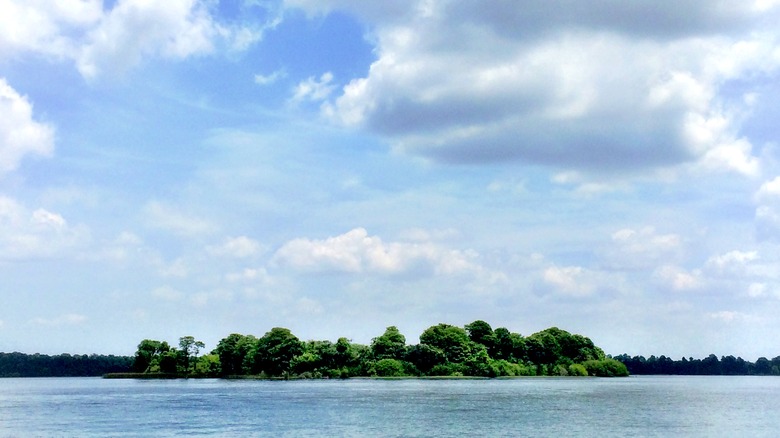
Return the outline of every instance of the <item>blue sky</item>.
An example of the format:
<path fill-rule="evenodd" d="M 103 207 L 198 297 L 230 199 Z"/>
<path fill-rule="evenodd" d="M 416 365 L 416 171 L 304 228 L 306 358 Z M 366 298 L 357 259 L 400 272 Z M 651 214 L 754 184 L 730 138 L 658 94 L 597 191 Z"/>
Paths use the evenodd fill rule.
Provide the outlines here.
<path fill-rule="evenodd" d="M 274 326 L 288 327 L 302 339 L 350 338 L 364 344 L 396 324 L 412 344 L 426 327 L 441 322 L 462 325 L 478 319 L 527 335 L 552 325 L 589 336 L 609 353 L 680 356 L 737 355 L 753 360 L 780 354 L 773 334 L 780 330 L 780 156 L 777 127 L 780 65 L 780 1 L 737 1 L 492 1 L 400 0 L 388 3 L 340 0 L 232 1 L 63 0 L 59 2 L 0 0 L 0 351 L 132 354 L 141 338 L 175 341 L 186 334 L 203 340 L 209 349 L 230 332 L 261 335 Z"/>

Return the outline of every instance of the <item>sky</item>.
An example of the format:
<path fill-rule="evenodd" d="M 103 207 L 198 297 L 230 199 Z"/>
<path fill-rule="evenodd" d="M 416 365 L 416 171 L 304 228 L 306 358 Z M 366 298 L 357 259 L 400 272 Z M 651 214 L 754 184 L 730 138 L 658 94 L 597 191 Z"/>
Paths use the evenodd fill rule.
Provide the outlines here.
<path fill-rule="evenodd" d="M 780 355 L 780 127 L 780 0 L 616 0 L 368 1 L 356 0 L 0 0 L 0 352 L 132 355 L 142 338 L 176 342 L 188 334 L 205 342 L 208 351 L 231 332 L 261 336 L 273 327 L 287 327 L 302 340 L 347 338 L 366 344 L 395 324 L 413 345 L 424 328 L 440 323 L 463 325 L 478 319 L 526 335 L 554 326 L 589 337 L 609 354 L 666 355 L 673 358 L 736 355 L 749 360 Z"/>

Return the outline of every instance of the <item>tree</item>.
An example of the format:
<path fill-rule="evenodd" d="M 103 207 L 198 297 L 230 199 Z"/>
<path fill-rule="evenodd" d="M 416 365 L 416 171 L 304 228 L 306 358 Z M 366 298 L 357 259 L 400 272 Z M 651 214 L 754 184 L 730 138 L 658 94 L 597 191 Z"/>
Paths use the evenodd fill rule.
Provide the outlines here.
<path fill-rule="evenodd" d="M 205 347 L 205 344 L 201 341 L 197 341 L 191 336 L 184 336 L 179 339 L 179 348 L 180 362 L 185 373 L 190 373 L 190 364 L 195 365 L 200 349 Z"/>
<path fill-rule="evenodd" d="M 466 325 L 465 328 L 471 341 L 477 344 L 484 345 L 488 352 L 495 350 L 496 344 L 496 339 L 492 327 L 486 322 L 482 320 L 478 320 Z"/>
<path fill-rule="evenodd" d="M 243 335 L 234 333 L 219 341 L 217 346 L 212 353 L 219 356 L 221 367 L 221 375 L 225 376 L 246 374 L 247 371 L 244 366 L 247 357 L 254 348 L 258 339 L 251 335 Z"/>
<path fill-rule="evenodd" d="M 198 358 L 195 365 L 195 373 L 200 376 L 211 377 L 218 377 L 221 373 L 221 365 L 220 360 L 218 355 L 214 354 L 208 354 Z"/>
<path fill-rule="evenodd" d="M 382 377 L 397 377 L 404 376 L 405 372 L 403 363 L 399 360 L 390 358 L 385 358 L 380 360 L 374 365 L 375 375 Z"/>
<path fill-rule="evenodd" d="M 271 330 L 258 340 L 255 347 L 252 368 L 253 373 L 265 372 L 268 376 L 280 376 L 290 371 L 290 364 L 293 358 L 303 353 L 303 346 L 299 339 L 291 333 L 289 329 L 276 327 Z"/>
<path fill-rule="evenodd" d="M 466 375 L 484 377 L 496 377 L 496 372 L 491 366 L 491 360 L 484 345 L 479 344 L 464 361 L 465 371 Z"/>
<path fill-rule="evenodd" d="M 430 327 L 423 332 L 420 336 L 420 343 L 439 349 L 443 352 L 445 357 L 448 362 L 461 363 L 466 359 L 471 352 L 471 342 L 466 331 L 459 327 L 441 323 L 435 326 Z"/>
<path fill-rule="evenodd" d="M 407 361 L 411 363 L 423 374 L 428 374 L 435 366 L 440 365 L 446 362 L 446 357 L 444 353 L 441 349 L 425 344 L 420 344 L 409 347 L 405 356 Z"/>
<path fill-rule="evenodd" d="M 492 358 L 502 360 L 508 360 L 513 357 L 514 349 L 514 341 L 510 332 L 507 328 L 501 327 L 493 331 L 494 339 L 494 347 L 489 352 Z M 520 359 L 522 359 L 521 355 Z"/>
<path fill-rule="evenodd" d="M 764 375 L 772 375 L 772 365 L 770 361 L 765 357 L 759 357 L 755 363 L 755 374 Z"/>
<path fill-rule="evenodd" d="M 132 368 L 134 372 L 141 373 L 147 372 L 155 359 L 159 360 L 159 355 L 170 350 L 168 343 L 148 339 L 144 339 L 139 344 L 136 351 Z"/>
<path fill-rule="evenodd" d="M 372 340 L 371 349 L 373 356 L 376 360 L 379 360 L 387 358 L 392 359 L 402 359 L 406 351 L 406 339 L 395 326 L 389 326 L 384 333 L 384 334 Z"/>

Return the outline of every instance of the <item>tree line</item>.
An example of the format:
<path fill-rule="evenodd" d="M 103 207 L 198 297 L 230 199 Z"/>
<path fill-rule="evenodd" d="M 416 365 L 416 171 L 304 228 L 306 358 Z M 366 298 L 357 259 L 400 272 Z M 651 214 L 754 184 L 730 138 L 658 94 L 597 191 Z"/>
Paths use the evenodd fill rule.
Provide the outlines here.
<path fill-rule="evenodd" d="M 505 376 L 627 376 L 628 371 L 624 364 L 609 357 L 588 338 L 553 327 L 525 337 L 502 327 L 494 330 L 486 321 L 478 320 L 461 327 L 442 323 L 428 328 L 420 336 L 420 344 L 408 345 L 405 336 L 394 326 L 389 327 L 369 345 L 356 344 L 343 337 L 334 342 L 323 340 L 302 341 L 287 328 L 275 327 L 260 337 L 234 333 L 222 339 L 210 353 L 198 356 L 205 345 L 191 336 L 181 337 L 177 348 L 164 341 L 146 339 L 140 342 L 134 357 L 133 372 L 148 375 L 188 377 L 235 377 L 252 376 L 262 378 L 338 378 L 361 377 L 448 376 L 500 377 Z"/>
<path fill-rule="evenodd" d="M 712 354 L 703 359 L 686 358 L 684 357 L 679 360 L 674 360 L 663 355 L 657 357 L 653 355 L 648 358 L 641 356 L 629 356 L 625 354 L 614 357 L 625 365 L 631 374 L 644 375 L 780 375 L 780 356 L 770 359 L 763 357 L 758 358 L 755 362 L 746 361 L 740 357 L 728 356 L 723 356 L 719 359 L 716 355 Z"/>
<path fill-rule="evenodd" d="M 62 354 L 53 356 L 40 354 L 27 354 L 16 352 L 10 353 L 0 353 L 0 377 L 84 377 L 101 376 L 108 373 L 126 372 L 130 370 L 134 361 L 133 356 L 95 355 L 78 355 Z"/>

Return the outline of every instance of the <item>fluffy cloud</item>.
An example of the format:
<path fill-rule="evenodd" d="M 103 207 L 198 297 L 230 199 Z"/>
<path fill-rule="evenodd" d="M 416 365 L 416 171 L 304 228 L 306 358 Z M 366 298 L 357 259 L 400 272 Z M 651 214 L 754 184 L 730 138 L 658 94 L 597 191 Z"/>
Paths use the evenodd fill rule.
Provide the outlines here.
<path fill-rule="evenodd" d="M 291 99 L 292 102 L 311 101 L 321 101 L 329 97 L 331 93 L 335 90 L 336 86 L 332 84 L 333 76 L 331 72 L 326 72 L 318 79 L 310 77 L 305 81 L 298 84 Z"/>
<path fill-rule="evenodd" d="M 195 236 L 212 233 L 216 227 L 206 220 L 195 217 L 172 206 L 167 205 L 157 201 L 151 201 L 144 207 L 143 211 L 147 223 L 153 227 L 168 230 L 179 236 Z"/>
<path fill-rule="evenodd" d="M 755 212 L 755 217 L 757 236 L 761 240 L 775 241 L 780 240 L 780 175 L 771 180 L 764 183 L 759 189 L 755 196 L 758 205 Z"/>
<path fill-rule="evenodd" d="M 655 266 L 660 262 L 679 258 L 682 241 L 681 236 L 674 234 L 660 234 L 652 227 L 645 227 L 637 230 L 628 228 L 619 230 L 611 235 L 611 244 L 604 250 L 602 255 L 608 267 L 620 269 L 641 269 Z"/>
<path fill-rule="evenodd" d="M 207 248 L 208 252 L 216 256 L 238 258 L 247 258 L 258 254 L 262 249 L 260 243 L 255 240 L 245 236 L 241 236 L 239 237 L 226 239 L 220 246 L 211 246 Z"/>
<path fill-rule="evenodd" d="M 34 52 L 56 57 L 72 57 L 76 50 L 73 39 L 78 38 L 83 29 L 96 24 L 102 16 L 102 0 L 64 0 L 53 2 L 45 0 L 0 0 L 0 55 L 6 56 L 26 52 Z"/>
<path fill-rule="evenodd" d="M 151 295 L 155 298 L 162 301 L 176 302 L 180 301 L 186 297 L 184 293 L 170 286 L 161 286 L 156 288 L 151 291 Z"/>
<path fill-rule="evenodd" d="M 687 271 L 677 266 L 669 265 L 665 265 L 655 270 L 655 276 L 662 286 L 669 288 L 674 291 L 686 291 L 697 290 L 704 286 L 704 281 L 700 270 Z"/>
<path fill-rule="evenodd" d="M 544 270 L 542 277 L 545 283 L 553 288 L 559 294 L 577 297 L 583 297 L 592 295 L 597 289 L 598 283 L 596 278 L 597 274 L 578 266 L 559 267 L 553 266 Z"/>
<path fill-rule="evenodd" d="M 94 76 L 107 69 L 124 70 L 137 64 L 144 55 L 154 55 L 172 58 L 184 58 L 195 54 L 210 53 L 213 49 L 213 38 L 220 32 L 204 5 L 191 0 L 178 0 L 162 2 L 151 2 L 143 0 L 123 0 L 118 3 L 89 34 L 87 43 L 79 56 L 77 64 L 80 72 L 85 76 Z"/>
<path fill-rule="evenodd" d="M 748 252 L 735 250 L 722 254 L 711 257 L 705 265 L 708 271 L 719 276 L 736 276 L 740 277 L 749 273 L 749 267 L 751 263 L 759 259 L 759 254 L 755 251 Z"/>
<path fill-rule="evenodd" d="M 350 11 L 372 24 L 377 57 L 366 77 L 351 81 L 340 96 L 323 107 L 326 114 L 344 124 L 362 126 L 389 137 L 397 149 L 444 162 L 465 163 L 515 160 L 589 171 L 616 171 L 671 166 L 686 162 L 698 162 L 702 168 L 754 174 L 759 170 L 749 141 L 739 135 L 739 122 L 747 109 L 742 99 L 724 99 L 721 94 L 724 84 L 756 74 L 775 75 L 780 62 L 776 38 L 767 29 L 778 8 L 734 0 L 719 2 L 717 6 L 705 1 L 687 2 L 684 8 L 673 2 L 622 2 L 611 0 L 583 3 L 567 1 L 491 2 L 489 8 L 480 2 L 453 2 L 433 0 L 410 1 L 403 10 L 348 1 L 314 2 L 299 0 L 287 3 L 320 14 L 334 7 Z"/>
<path fill-rule="evenodd" d="M 54 130 L 51 126 L 37 122 L 33 120 L 32 111 L 32 106 L 26 97 L 20 95 L 0 77 L 0 175 L 16 169 L 23 157 L 29 154 L 45 156 L 51 155 L 54 149 Z"/>
<path fill-rule="evenodd" d="M 102 0 L 66 0 L 55 2 L 40 0 L 25 1 L 13 0 L 0 0 L 0 54 L 40 53 L 56 58 L 74 60 L 79 71 L 84 77 L 93 77 L 107 72 L 114 73 L 121 72 L 138 64 L 146 57 L 158 57 L 177 59 L 212 53 L 219 45 L 230 51 L 244 50 L 260 39 L 265 28 L 272 27 L 278 23 L 278 17 L 271 18 L 269 22 L 258 25 L 234 26 L 218 22 L 213 13 L 214 2 L 206 0 L 171 0 L 160 2 L 145 0 L 118 0 L 110 10 L 103 10 Z"/>
<path fill-rule="evenodd" d="M 409 243 L 401 242 L 385 243 L 377 236 L 369 236 L 364 228 L 356 228 L 344 234 L 322 240 L 313 240 L 302 238 L 292 240 L 281 247 L 274 255 L 273 262 L 278 265 L 289 267 L 306 272 L 321 273 L 333 272 L 348 273 L 399 274 L 453 275 L 471 272 L 481 272 L 481 268 L 473 260 L 477 255 L 467 252 L 445 249 L 429 243 Z"/>
<path fill-rule="evenodd" d="M 80 226 L 71 226 L 61 215 L 41 208 L 31 211 L 11 198 L 0 196 L 0 259 L 10 259 L 15 260 L 55 256 L 68 249 L 76 248 L 86 244 L 89 239 L 89 234 L 85 228 Z"/>

